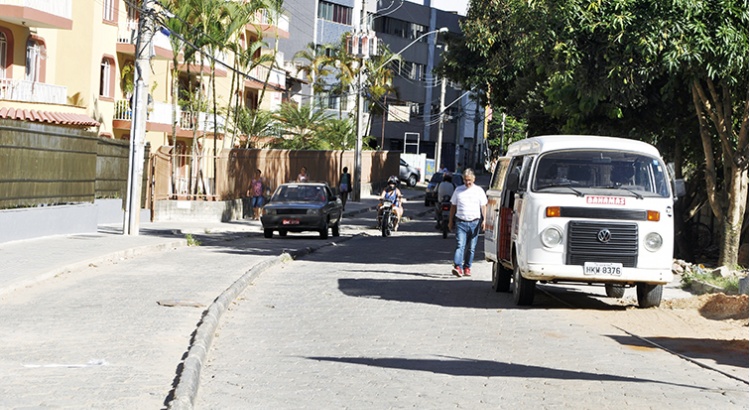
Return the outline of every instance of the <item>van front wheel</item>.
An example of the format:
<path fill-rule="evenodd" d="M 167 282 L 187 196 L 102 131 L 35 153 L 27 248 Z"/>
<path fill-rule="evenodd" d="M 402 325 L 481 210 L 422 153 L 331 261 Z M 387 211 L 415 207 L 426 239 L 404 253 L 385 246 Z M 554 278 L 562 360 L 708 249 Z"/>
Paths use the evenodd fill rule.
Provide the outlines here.
<path fill-rule="evenodd" d="M 514 265 L 513 278 L 514 285 L 513 290 L 514 300 L 517 305 L 530 305 L 533 303 L 536 281 L 527 279 L 522 276 L 518 265 Z"/>
<path fill-rule="evenodd" d="M 663 285 L 657 285 L 642 283 L 638 283 L 636 287 L 638 304 L 640 308 L 659 307 L 662 297 Z"/>

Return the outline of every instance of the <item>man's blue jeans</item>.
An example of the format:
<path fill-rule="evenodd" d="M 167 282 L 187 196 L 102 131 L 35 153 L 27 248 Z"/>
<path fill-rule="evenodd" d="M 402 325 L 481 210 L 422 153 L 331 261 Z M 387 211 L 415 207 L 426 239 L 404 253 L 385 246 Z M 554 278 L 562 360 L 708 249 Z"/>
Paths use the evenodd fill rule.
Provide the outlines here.
<path fill-rule="evenodd" d="M 474 257 L 476 245 L 478 240 L 480 219 L 472 221 L 457 220 L 456 229 L 456 238 L 457 246 L 454 255 L 454 266 L 460 266 L 464 268 L 471 268 Z"/>

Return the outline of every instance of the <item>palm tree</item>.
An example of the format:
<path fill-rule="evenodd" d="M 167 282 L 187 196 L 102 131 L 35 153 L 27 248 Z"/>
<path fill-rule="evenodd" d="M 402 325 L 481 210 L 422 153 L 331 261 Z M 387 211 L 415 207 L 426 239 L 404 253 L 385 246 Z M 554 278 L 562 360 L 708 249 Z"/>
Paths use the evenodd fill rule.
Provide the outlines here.
<path fill-rule="evenodd" d="M 306 48 L 295 53 L 294 60 L 303 60 L 308 63 L 298 66 L 298 73 L 303 73 L 305 77 L 312 85 L 314 93 L 319 93 L 325 90 L 323 79 L 331 74 L 330 58 L 319 51 L 320 49 L 311 41 Z M 311 97 L 309 105 L 314 106 L 314 98 Z"/>
<path fill-rule="evenodd" d="M 334 49 L 333 63 L 336 73 L 336 79 L 338 82 L 332 89 L 333 92 L 341 97 L 341 101 L 339 105 L 339 118 L 342 118 L 345 103 L 348 107 L 349 96 L 354 90 L 354 84 L 357 78 L 359 62 L 357 58 L 350 54 L 347 48 L 347 43 L 350 33 L 342 35 L 339 45 Z"/>
<path fill-rule="evenodd" d="M 268 111 L 258 109 L 254 110 L 246 107 L 243 107 L 238 109 L 235 115 L 235 120 L 236 128 L 243 134 L 247 136 L 247 139 L 242 146 L 245 148 L 257 147 L 259 145 L 258 140 L 265 137 L 272 137 L 277 135 L 276 125 L 273 114 Z M 255 141 L 252 140 L 254 137 Z"/>
<path fill-rule="evenodd" d="M 291 103 L 284 103 L 281 108 L 274 116 L 281 132 L 281 136 L 277 138 L 269 144 L 271 148 L 292 149 L 326 149 L 326 143 L 318 138 L 318 132 L 320 132 L 324 123 L 330 117 L 323 111 L 307 105 L 303 105 L 299 107 L 295 104 Z"/>
<path fill-rule="evenodd" d="M 248 73 L 256 67 L 273 61 L 273 55 L 269 54 L 261 54 L 260 57 L 255 57 L 257 53 L 266 43 L 259 39 L 248 44 L 245 50 L 241 49 L 238 44 L 234 44 L 235 50 L 234 66 L 235 72 Z M 242 105 L 242 101 L 237 97 L 234 101 L 234 105 L 233 109 L 231 108 L 232 100 L 230 99 L 228 103 L 227 112 L 233 111 L 233 119 L 235 126 L 233 131 L 232 142 L 231 146 L 233 147 L 236 136 L 236 131 L 243 132 L 238 124 Z M 242 80 L 244 78 L 238 78 L 236 84 L 232 81 L 231 95 L 235 96 L 239 94 L 238 90 L 244 87 Z M 246 141 L 245 147 L 248 146 Z M 248 134 L 249 138 L 252 134 Z"/>
<path fill-rule="evenodd" d="M 176 156 L 177 154 L 177 139 L 176 134 L 178 121 L 177 114 L 177 110 L 179 98 L 179 74 L 180 54 L 186 60 L 190 60 L 195 53 L 194 49 L 187 47 L 183 39 L 190 36 L 190 27 L 188 20 L 190 12 L 189 8 L 184 6 L 186 3 L 175 0 L 170 0 L 167 4 L 173 15 L 171 18 L 164 18 L 160 20 L 160 24 L 166 28 L 170 33 L 169 39 L 172 50 L 172 69 L 171 76 L 172 84 L 171 88 L 172 116 L 171 143 L 172 167 L 170 180 L 173 194 L 177 194 L 176 177 L 179 160 Z"/>
<path fill-rule="evenodd" d="M 390 64 L 401 59 L 400 55 L 394 55 L 387 47 L 383 47 L 380 54 L 368 59 L 365 65 L 365 69 L 368 73 L 365 88 L 367 91 L 364 95 L 367 101 L 368 107 L 371 114 L 386 116 L 385 110 L 386 100 L 389 95 L 394 95 L 398 98 L 398 89 L 393 86 L 393 72 L 390 67 Z M 369 134 L 371 123 L 368 122 L 365 135 Z"/>
<path fill-rule="evenodd" d="M 355 124 L 351 118 L 333 118 L 326 120 L 318 134 L 318 138 L 322 141 L 324 141 L 328 148 L 326 149 L 337 150 L 348 150 L 354 148 L 352 142 L 356 140 L 355 129 Z"/>

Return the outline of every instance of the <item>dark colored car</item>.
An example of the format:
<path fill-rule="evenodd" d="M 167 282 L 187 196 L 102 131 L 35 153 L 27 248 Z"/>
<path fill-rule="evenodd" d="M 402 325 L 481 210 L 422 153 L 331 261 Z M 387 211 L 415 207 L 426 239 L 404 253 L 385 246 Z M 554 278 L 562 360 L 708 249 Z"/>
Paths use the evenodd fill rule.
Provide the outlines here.
<path fill-rule="evenodd" d="M 443 179 L 444 172 L 438 172 L 433 174 L 426 188 L 425 195 L 425 200 L 424 202 L 425 206 L 430 206 L 435 204 L 437 200 L 437 189 L 439 184 Z M 461 174 L 453 173 L 452 176 L 452 181 L 455 187 L 463 185 L 463 178 Z"/>
<path fill-rule="evenodd" d="M 265 238 L 272 238 L 274 231 L 278 231 L 279 235 L 283 237 L 289 232 L 317 231 L 323 239 L 327 238 L 329 229 L 333 236 L 339 236 L 339 230 L 343 209 L 342 202 L 326 183 L 308 182 L 310 183 L 288 183 L 280 185 L 275 191 L 269 202 L 263 207 L 261 219 Z"/>
<path fill-rule="evenodd" d="M 412 187 L 416 186 L 417 182 L 421 179 L 421 173 L 419 169 L 412 166 L 402 159 L 400 161 L 399 175 L 399 179 L 406 182 L 408 186 Z"/>

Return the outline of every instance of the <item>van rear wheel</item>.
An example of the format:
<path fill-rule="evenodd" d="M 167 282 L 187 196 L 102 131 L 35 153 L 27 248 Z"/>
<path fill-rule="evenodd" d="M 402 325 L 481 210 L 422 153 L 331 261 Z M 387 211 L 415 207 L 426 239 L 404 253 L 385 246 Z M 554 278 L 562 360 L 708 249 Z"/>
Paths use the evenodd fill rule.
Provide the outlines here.
<path fill-rule="evenodd" d="M 506 268 L 499 262 L 493 262 L 492 269 L 492 289 L 496 292 L 508 292 L 510 289 L 510 287 L 512 272 Z"/>
<path fill-rule="evenodd" d="M 608 297 L 615 298 L 622 298 L 624 295 L 625 291 L 625 287 L 621 285 L 617 284 L 614 284 L 609 283 L 605 284 L 605 292 Z"/>
<path fill-rule="evenodd" d="M 514 285 L 513 290 L 515 304 L 520 306 L 525 305 L 530 305 L 533 303 L 536 281 L 527 279 L 522 276 L 518 265 L 514 265 L 513 278 Z"/>

